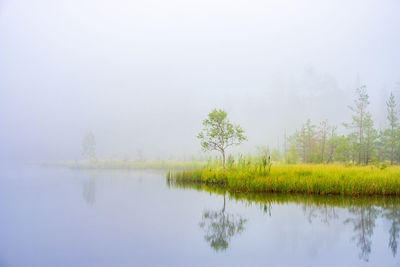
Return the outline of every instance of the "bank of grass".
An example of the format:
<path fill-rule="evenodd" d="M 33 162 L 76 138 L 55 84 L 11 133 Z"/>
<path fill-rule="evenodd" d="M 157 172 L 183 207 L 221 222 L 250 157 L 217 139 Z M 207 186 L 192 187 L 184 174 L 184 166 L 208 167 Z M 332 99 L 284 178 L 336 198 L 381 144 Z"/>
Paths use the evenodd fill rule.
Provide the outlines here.
<path fill-rule="evenodd" d="M 189 170 L 203 168 L 206 164 L 206 162 L 198 161 L 174 161 L 170 160 L 160 161 L 141 161 L 107 160 L 98 160 L 94 161 L 74 161 L 42 162 L 41 164 L 45 166 L 64 167 L 75 169 L 135 169 L 149 169 L 172 170 Z"/>
<path fill-rule="evenodd" d="M 215 165 L 209 165 L 205 167 L 197 169 L 178 172 L 169 172 L 167 176 L 169 180 L 171 180 L 182 183 L 200 183 L 202 184 L 222 187 L 230 192 L 240 192 L 244 193 L 248 192 L 261 193 L 267 192 L 286 193 L 298 193 L 324 195 L 349 195 L 353 196 L 366 195 L 387 195 L 400 196 L 400 166 L 373 165 L 371 166 L 351 166 L 336 164 L 306 165 L 285 165 L 283 164 L 273 165 L 270 171 L 261 165 L 248 163 L 250 164 L 232 165 L 225 170 Z"/>

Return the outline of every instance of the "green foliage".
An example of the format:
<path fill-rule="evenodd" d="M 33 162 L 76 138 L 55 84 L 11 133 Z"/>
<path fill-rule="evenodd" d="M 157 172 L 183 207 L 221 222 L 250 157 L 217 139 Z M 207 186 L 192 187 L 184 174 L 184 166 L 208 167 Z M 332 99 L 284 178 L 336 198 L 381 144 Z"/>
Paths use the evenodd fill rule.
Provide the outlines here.
<path fill-rule="evenodd" d="M 281 152 L 277 149 L 273 149 L 271 152 L 271 160 L 274 161 L 278 162 L 281 161 L 283 157 Z"/>
<path fill-rule="evenodd" d="M 350 161 L 359 165 L 365 165 L 390 160 L 390 163 L 400 162 L 400 141 L 399 116 L 393 94 L 391 94 L 387 103 L 388 114 L 387 117 L 389 122 L 390 128 L 379 131 L 374 127 L 374 122 L 371 115 L 368 111 L 369 99 L 365 86 L 356 89 L 357 96 L 353 106 L 349 107 L 353 111 L 352 122 L 344 125 L 351 131 L 347 136 L 338 136 L 335 131 L 336 127 L 332 126 L 325 120 L 320 123 L 317 131 L 309 119 L 304 125 L 291 136 L 288 138 L 290 146 L 289 151 L 285 151 L 285 155 L 286 163 L 296 163 L 300 160 L 304 163 L 331 163 L 335 162 L 346 163 Z"/>
<path fill-rule="evenodd" d="M 389 98 L 387 102 L 386 101 L 387 107 L 387 117 L 389 124 L 390 128 L 384 131 L 384 136 L 387 140 L 386 145 L 387 143 L 387 149 L 389 156 L 391 164 L 395 163 L 395 159 L 396 147 L 400 147 L 400 139 L 399 116 L 397 108 L 397 105 L 393 93 L 391 93 Z"/>
<path fill-rule="evenodd" d="M 387 118 L 389 122 L 391 129 L 396 129 L 399 125 L 399 116 L 397 108 L 397 106 L 393 92 L 392 91 L 386 103 L 387 107 Z"/>
<path fill-rule="evenodd" d="M 244 130 L 240 127 L 242 126 L 232 124 L 227 118 L 227 113 L 223 110 L 219 110 L 215 109 L 210 113 L 208 114 L 208 118 L 203 121 L 203 127 L 202 131 L 197 135 L 198 139 L 200 139 L 201 145 L 204 151 L 218 151 L 222 153 L 223 159 L 223 167 L 225 167 L 225 152 L 227 148 L 236 145 L 240 144 L 247 140 L 247 138 L 244 134 Z"/>
<path fill-rule="evenodd" d="M 288 152 L 286 156 L 287 160 L 287 162 L 285 163 L 292 164 L 297 164 L 299 161 L 299 157 L 298 152 L 295 146 L 296 145 L 291 145 Z"/>
<path fill-rule="evenodd" d="M 371 159 L 374 148 L 374 144 L 376 137 L 375 131 L 376 131 L 373 127 L 373 122 L 371 118 L 371 114 L 368 112 L 369 98 L 366 90 L 366 86 L 364 85 L 356 89 L 357 97 L 354 102 L 354 106 L 349 107 L 353 113 L 352 118 L 352 122 L 344 125 L 349 129 L 353 131 L 352 134 L 355 138 L 353 138 L 353 148 L 358 156 L 356 160 L 359 165 L 363 164 L 368 165 Z"/>
<path fill-rule="evenodd" d="M 335 148 L 335 152 L 333 157 L 334 161 L 339 162 L 347 162 L 351 161 L 352 157 L 352 146 L 349 138 L 345 136 L 336 136 L 329 140 L 329 142 L 333 144 Z"/>
<path fill-rule="evenodd" d="M 382 170 L 386 169 L 388 166 L 386 163 L 381 163 L 383 164 L 380 164 L 379 168 Z"/>

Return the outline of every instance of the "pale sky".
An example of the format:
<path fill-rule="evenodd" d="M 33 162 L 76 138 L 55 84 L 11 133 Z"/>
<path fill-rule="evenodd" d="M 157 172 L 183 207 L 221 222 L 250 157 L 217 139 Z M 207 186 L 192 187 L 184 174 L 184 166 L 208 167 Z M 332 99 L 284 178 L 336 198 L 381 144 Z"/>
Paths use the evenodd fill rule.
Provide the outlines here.
<path fill-rule="evenodd" d="M 385 100 L 391 90 L 400 98 L 400 57 L 400 0 L 364 1 L 234 1 L 210 0 L 192 1 L 91 1 L 87 0 L 53 1 L 21 1 L 1 0 L 0 5 L 0 159 L 72 159 L 80 157 L 82 136 L 89 130 L 96 136 L 99 157 L 121 157 L 126 155 L 133 159 L 139 150 L 150 157 L 189 156 L 201 150 L 196 136 L 201 127 L 201 122 L 213 108 L 225 108 L 231 120 L 242 125 L 250 140 L 239 149 L 250 151 L 257 145 L 276 146 L 278 137 L 281 143 L 284 129 L 290 134 L 310 117 L 316 124 L 327 117 L 335 125 L 351 120 L 351 114 L 347 107 L 353 101 L 355 88 L 360 84 L 366 84 L 371 100 L 370 110 L 377 121 L 376 128 L 385 127 Z"/>

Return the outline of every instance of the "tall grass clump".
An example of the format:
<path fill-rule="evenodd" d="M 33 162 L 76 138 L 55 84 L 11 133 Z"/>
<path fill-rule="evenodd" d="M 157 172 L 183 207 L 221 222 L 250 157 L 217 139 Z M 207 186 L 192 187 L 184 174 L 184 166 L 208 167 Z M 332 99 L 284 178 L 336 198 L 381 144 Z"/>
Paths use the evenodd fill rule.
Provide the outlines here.
<path fill-rule="evenodd" d="M 169 175 L 169 179 L 177 182 L 196 183 L 202 183 L 210 186 L 215 185 L 222 186 L 231 192 L 256 192 L 301 193 L 323 195 L 350 195 L 354 196 L 361 195 L 400 195 L 400 166 L 359 166 L 336 164 L 321 164 L 317 165 L 311 164 L 297 165 L 277 164 L 273 166 L 271 162 L 268 158 L 250 156 L 246 157 L 241 156 L 236 160 L 230 159 L 225 170 L 214 162 L 209 161 L 207 165 L 201 168 L 179 172 L 173 172 Z"/>

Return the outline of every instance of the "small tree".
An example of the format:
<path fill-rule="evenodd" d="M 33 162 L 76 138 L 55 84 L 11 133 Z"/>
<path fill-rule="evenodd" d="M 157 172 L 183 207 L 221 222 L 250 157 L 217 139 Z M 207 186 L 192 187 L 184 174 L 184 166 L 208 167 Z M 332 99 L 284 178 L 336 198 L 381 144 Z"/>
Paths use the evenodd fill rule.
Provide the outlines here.
<path fill-rule="evenodd" d="M 304 124 L 300 130 L 301 131 L 296 131 L 296 133 L 291 137 L 291 141 L 296 147 L 298 151 L 299 155 L 304 163 L 308 163 L 313 162 L 313 161 L 315 157 L 315 150 L 317 143 L 317 133 L 315 130 L 315 125 L 312 124 L 310 119 L 309 118 L 305 124 Z"/>
<path fill-rule="evenodd" d="M 348 128 L 353 130 L 353 134 L 355 134 L 357 138 L 356 148 L 358 153 L 358 164 L 362 163 L 363 160 L 367 165 L 365 154 L 365 142 L 364 138 L 365 136 L 366 120 L 368 119 L 369 113 L 367 110 L 369 103 L 369 97 L 366 90 L 366 86 L 364 85 L 356 89 L 357 98 L 354 102 L 354 106 L 349 106 L 350 110 L 353 112 L 352 121 L 350 124 L 343 124 Z"/>
<path fill-rule="evenodd" d="M 374 127 L 374 123 L 369 113 L 367 113 L 365 119 L 364 123 L 364 127 L 365 137 L 364 136 L 365 141 L 364 148 L 364 152 L 365 164 L 368 165 L 371 160 L 375 155 L 375 152 L 377 143 L 378 133 L 376 129 Z"/>
<path fill-rule="evenodd" d="M 321 122 L 318 128 L 318 133 L 320 141 L 319 143 L 320 147 L 320 157 L 319 159 L 322 164 L 325 160 L 325 156 L 327 148 L 328 136 L 329 133 L 331 129 L 331 126 L 328 125 L 328 120 L 325 120 Z"/>
<path fill-rule="evenodd" d="M 349 138 L 343 135 L 341 136 L 332 136 L 328 142 L 329 143 L 332 150 L 328 159 L 328 163 L 330 163 L 334 161 L 337 161 L 347 163 L 351 160 L 352 160 L 352 146 L 351 142 Z"/>
<path fill-rule="evenodd" d="M 208 114 L 208 118 L 203 121 L 203 128 L 201 132 L 196 136 L 201 140 L 201 145 L 204 151 L 219 151 L 222 155 L 222 161 L 223 167 L 225 170 L 225 157 L 226 149 L 231 146 L 238 145 L 247 140 L 247 138 L 244 134 L 244 130 L 240 127 L 242 126 L 232 124 L 227 118 L 227 113 L 223 110 L 218 110 L 214 109 L 211 113 Z"/>
<path fill-rule="evenodd" d="M 399 120 L 397 108 L 395 98 L 393 94 L 394 93 L 391 93 L 389 98 L 387 102 L 386 101 L 388 115 L 387 113 L 387 118 L 389 122 L 390 127 L 387 132 L 388 138 L 389 136 L 390 150 L 390 160 L 392 166 L 394 161 L 394 156 L 396 144 L 396 135 L 398 128 L 399 124 Z"/>
<path fill-rule="evenodd" d="M 82 155 L 83 157 L 91 160 L 95 160 L 96 158 L 96 142 L 94 134 L 91 132 L 87 132 L 83 138 L 82 143 Z"/>
<path fill-rule="evenodd" d="M 331 126 L 329 130 L 330 130 L 330 135 L 327 139 L 326 144 L 327 142 L 327 146 L 328 152 L 327 159 L 326 163 L 331 163 L 333 160 L 335 156 L 336 150 L 338 146 L 339 142 L 336 132 L 337 127 L 335 126 Z M 322 156 L 321 157 L 322 159 Z"/>

